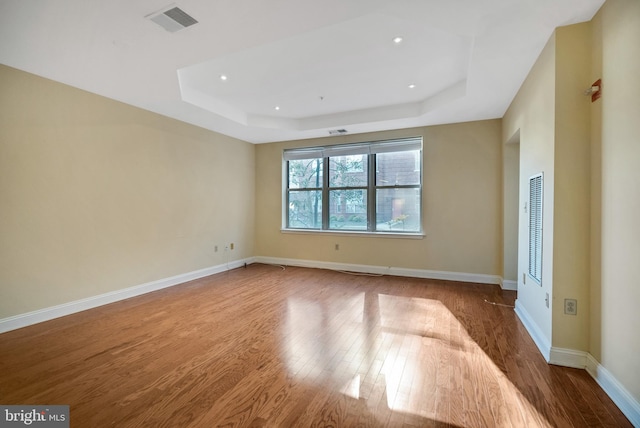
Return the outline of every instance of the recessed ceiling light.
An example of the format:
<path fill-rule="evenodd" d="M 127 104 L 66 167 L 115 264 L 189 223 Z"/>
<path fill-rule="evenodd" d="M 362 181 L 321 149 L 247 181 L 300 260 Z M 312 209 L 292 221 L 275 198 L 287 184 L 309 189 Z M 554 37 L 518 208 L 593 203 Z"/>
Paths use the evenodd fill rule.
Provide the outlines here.
<path fill-rule="evenodd" d="M 277 106 L 276 105 L 275 110 L 280 110 L 280 108 L 281 107 Z"/>
<path fill-rule="evenodd" d="M 220 75 L 220 80 L 225 81 L 227 80 L 227 76 L 223 74 L 224 75 Z"/>
<path fill-rule="evenodd" d="M 416 87 L 416 86 L 415 84 L 411 84 L 407 86 L 409 87 L 408 88 L 412 89 Z"/>
<path fill-rule="evenodd" d="M 400 36 L 397 36 L 393 38 L 393 42 L 396 44 L 400 44 L 403 40 L 404 39 Z"/>

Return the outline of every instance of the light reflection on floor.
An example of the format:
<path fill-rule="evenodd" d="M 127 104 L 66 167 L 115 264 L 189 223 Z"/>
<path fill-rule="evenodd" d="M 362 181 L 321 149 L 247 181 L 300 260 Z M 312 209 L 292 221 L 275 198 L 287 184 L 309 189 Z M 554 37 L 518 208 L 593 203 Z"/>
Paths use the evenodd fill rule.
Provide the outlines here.
<path fill-rule="evenodd" d="M 466 420 L 485 421 L 506 426 L 550 426 L 547 422 L 476 343 L 471 338 L 461 323 L 440 301 L 420 298 L 361 292 L 328 304 L 291 296 L 287 303 L 288 316 L 285 332 L 285 359 L 288 371 L 298 379 L 331 382 L 335 390 L 355 400 L 364 400 L 373 415 L 381 402 L 390 410 L 463 426 Z"/>

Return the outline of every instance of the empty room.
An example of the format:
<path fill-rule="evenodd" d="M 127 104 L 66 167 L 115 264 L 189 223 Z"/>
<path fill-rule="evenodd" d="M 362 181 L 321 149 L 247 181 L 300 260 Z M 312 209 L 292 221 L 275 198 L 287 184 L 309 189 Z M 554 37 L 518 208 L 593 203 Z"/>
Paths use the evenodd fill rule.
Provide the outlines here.
<path fill-rule="evenodd" d="M 640 289 L 637 278 L 640 250 L 640 2 L 636 0 L 460 0 L 238 1 L 202 0 L 160 1 L 0 0 L 0 426 L 71 427 L 424 427 L 640 427 Z"/>

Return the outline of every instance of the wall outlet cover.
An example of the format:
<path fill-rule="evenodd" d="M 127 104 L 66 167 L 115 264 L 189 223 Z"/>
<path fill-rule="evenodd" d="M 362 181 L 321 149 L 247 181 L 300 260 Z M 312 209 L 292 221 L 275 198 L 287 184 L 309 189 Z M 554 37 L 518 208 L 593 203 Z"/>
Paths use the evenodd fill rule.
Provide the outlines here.
<path fill-rule="evenodd" d="M 564 313 L 568 315 L 577 315 L 577 300 L 575 299 L 564 299 Z"/>

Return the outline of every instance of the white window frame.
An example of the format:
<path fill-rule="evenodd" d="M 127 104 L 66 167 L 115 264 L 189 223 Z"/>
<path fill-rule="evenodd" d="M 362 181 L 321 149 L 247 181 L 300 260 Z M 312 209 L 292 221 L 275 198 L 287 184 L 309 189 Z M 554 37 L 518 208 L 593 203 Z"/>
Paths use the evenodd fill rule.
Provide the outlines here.
<path fill-rule="evenodd" d="M 385 236 L 400 235 L 411 237 L 423 237 L 422 180 L 422 137 L 412 137 L 400 139 L 326 146 L 290 149 L 284 149 L 283 154 L 283 185 L 282 232 L 330 233 L 365 234 L 383 235 Z M 367 230 L 350 229 L 343 230 L 329 228 L 329 190 L 336 189 L 329 186 L 329 158 L 339 156 L 349 156 L 352 155 L 366 155 L 365 159 L 368 163 L 368 180 L 366 186 L 367 198 Z M 323 161 L 322 185 L 321 189 L 315 189 L 322 191 L 322 228 L 312 228 L 289 227 L 289 191 L 300 191 L 300 189 L 289 188 L 289 160 L 319 159 Z M 385 189 L 418 189 L 419 199 L 416 204 L 419 209 L 418 229 L 409 231 L 387 230 L 378 230 L 376 218 L 376 191 Z M 420 155 L 419 176 L 419 183 L 408 185 L 376 185 L 376 155 L 380 153 L 390 153 L 419 150 Z M 416 172 L 414 163 L 410 172 Z"/>

